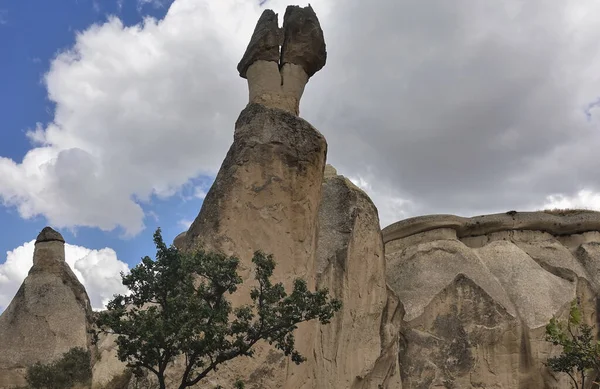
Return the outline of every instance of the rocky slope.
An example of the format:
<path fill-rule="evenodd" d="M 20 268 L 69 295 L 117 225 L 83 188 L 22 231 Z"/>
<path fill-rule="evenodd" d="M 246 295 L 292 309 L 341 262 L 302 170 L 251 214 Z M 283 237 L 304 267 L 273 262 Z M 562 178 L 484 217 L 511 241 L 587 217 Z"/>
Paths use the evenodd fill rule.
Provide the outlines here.
<path fill-rule="evenodd" d="M 88 332 L 91 307 L 86 291 L 65 261 L 64 240 L 60 234 L 49 227 L 45 227 L 36 239 L 32 268 L 8 307 L 0 316 L 0 388 L 7 388 L 25 385 L 24 374 L 27 367 L 37 362 L 47 363 L 56 359 L 73 347 L 89 348 Z"/>
<path fill-rule="evenodd" d="M 387 279 L 391 288 L 398 296 L 405 308 L 399 357 L 402 373 L 403 388 L 569 388 L 566 378 L 549 372 L 542 363 L 557 351 L 543 339 L 545 325 L 551 317 L 565 315 L 571 301 L 578 297 L 584 309 L 584 316 L 589 324 L 597 324 L 596 296 L 598 289 L 598 270 L 600 262 L 600 213 L 586 212 L 558 215 L 541 212 L 523 213 L 510 213 L 467 218 L 445 215 L 423 216 L 402 221 L 383 229 L 383 236 L 386 243 Z"/>

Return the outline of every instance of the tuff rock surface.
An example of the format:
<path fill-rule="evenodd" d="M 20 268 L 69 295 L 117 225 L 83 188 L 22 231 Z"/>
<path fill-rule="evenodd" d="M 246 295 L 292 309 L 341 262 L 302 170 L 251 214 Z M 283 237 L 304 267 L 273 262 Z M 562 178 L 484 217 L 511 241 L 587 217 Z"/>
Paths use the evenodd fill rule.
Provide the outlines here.
<path fill-rule="evenodd" d="M 552 317 L 566 317 L 571 300 L 578 298 L 588 324 L 596 325 L 598 321 L 597 308 L 599 245 L 600 213 L 586 212 L 558 215 L 541 212 L 509 213 L 466 218 L 449 215 L 433 215 L 404 220 L 385 228 L 383 232 L 386 249 L 388 283 L 406 308 L 402 324 L 399 356 L 403 388 L 570 388 L 566 375 L 558 375 L 548 370 L 542 362 L 559 351 L 544 339 L 545 326 Z"/>
<path fill-rule="evenodd" d="M 0 316 L 0 388 L 8 388 L 25 385 L 25 372 L 27 367 L 37 362 L 48 363 L 53 361 L 73 347 L 81 347 L 88 349 L 90 342 L 87 331 L 90 323 L 91 308 L 88 296 L 83 286 L 65 261 L 64 240 L 62 236 L 50 227 L 45 227 L 36 240 L 33 259 L 33 265 L 14 298 L 6 309 Z"/>
<path fill-rule="evenodd" d="M 401 315 L 393 301 L 389 301 L 385 279 L 386 265 L 377 209 L 368 196 L 346 178 L 337 174 L 334 168 L 327 164 L 319 211 L 319 228 L 316 271 L 318 288 L 327 288 L 334 297 L 342 301 L 343 306 L 329 325 L 320 325 L 315 346 L 315 352 L 317 356 L 315 388 L 332 389 L 343 388 L 362 389 L 399 388 L 400 378 L 397 361 L 398 328 Z"/>
<path fill-rule="evenodd" d="M 310 5 L 307 7 L 289 6 L 286 10 L 282 29 L 278 27 L 278 15 L 271 10 L 265 10 L 259 19 L 249 44 L 238 66 L 239 75 L 248 80 L 249 94 L 249 104 L 257 103 L 268 107 L 281 109 L 299 115 L 299 104 L 306 84 L 313 75 L 326 64 L 326 47 L 322 30 L 318 18 Z"/>
<path fill-rule="evenodd" d="M 240 274 L 245 282 L 231 298 L 233 305 L 249 302 L 249 289 L 253 284 L 253 267 L 251 260 L 254 252 L 259 249 L 274 255 L 277 265 L 273 278 L 275 282 L 283 282 L 286 288 L 291 288 L 294 279 L 299 277 L 307 280 L 310 289 L 315 287 L 315 258 L 318 211 L 327 145 L 323 136 L 306 121 L 288 112 L 258 104 L 250 104 L 241 114 L 236 123 L 234 141 L 206 198 L 199 214 L 185 235 L 183 250 L 200 246 L 240 257 Z M 313 380 L 307 380 L 311 366 L 316 323 L 308 323 L 299 327 L 296 335 L 300 352 L 309 358 L 308 362 L 292 368 L 293 363 L 267 345 L 260 344 L 255 357 L 233 361 L 212 378 L 211 384 L 232 387 L 233 380 L 246 376 L 249 388 L 301 388 L 312 387 Z"/>
<path fill-rule="evenodd" d="M 231 299 L 234 306 L 248 302 L 248 291 L 253 285 L 252 254 L 259 249 L 274 255 L 277 265 L 273 279 L 290 288 L 295 277 L 307 280 L 309 288 L 325 287 L 344 304 L 330 324 L 306 323 L 295 332 L 297 349 L 309 359 L 299 367 L 267 344 L 259 344 L 254 358 L 240 358 L 230 362 L 196 386 L 201 388 L 232 387 L 237 378 L 245 380 L 248 389 L 441 389 L 476 388 L 513 389 L 570 389 L 568 377 L 550 372 L 542 362 L 559 351 L 543 339 L 545 325 L 552 316 L 565 318 L 572 299 L 580 301 L 586 323 L 598 325 L 597 297 L 600 287 L 600 213 L 588 212 L 547 213 L 541 212 L 496 214 L 470 218 L 447 215 L 431 215 L 403 220 L 380 231 L 378 212 L 368 196 L 326 163 L 327 144 L 323 135 L 298 115 L 301 96 L 310 77 L 325 65 L 326 53 L 323 32 L 311 6 L 287 8 L 281 29 L 276 14 L 268 9 L 262 14 L 237 71 L 248 80 L 249 102 L 236 121 L 233 143 L 191 229 L 178 235 L 173 244 L 182 251 L 201 247 L 241 258 L 240 274 L 245 281 Z M 74 346 L 88 347 L 89 302 L 84 289 L 64 261 L 64 239 L 49 227 L 38 236 L 32 269 L 9 307 L 0 317 L 0 389 L 23 384 L 24 367 L 38 361 L 49 362 Z M 125 365 L 117 360 L 114 338 L 106 335 L 96 346 L 92 388 L 99 388 L 124 371 Z M 168 370 L 172 379 L 183 369 L 179 360 Z"/>

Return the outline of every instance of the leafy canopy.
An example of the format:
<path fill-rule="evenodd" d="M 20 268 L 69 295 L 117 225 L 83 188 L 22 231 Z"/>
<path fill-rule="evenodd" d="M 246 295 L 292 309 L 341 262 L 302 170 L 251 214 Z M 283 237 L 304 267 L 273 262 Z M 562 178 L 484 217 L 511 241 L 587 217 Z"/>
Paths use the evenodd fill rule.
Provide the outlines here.
<path fill-rule="evenodd" d="M 117 334 L 118 358 L 134 369 L 146 369 L 156 375 L 161 388 L 165 388 L 165 373 L 168 365 L 180 356 L 185 356 L 185 369 L 179 380 L 180 389 L 196 384 L 223 363 L 239 356 L 253 356 L 253 347 L 259 340 L 265 340 L 298 364 L 306 360 L 295 348 L 294 331 L 299 323 L 316 319 L 325 325 L 341 307 L 341 302 L 329 298 L 327 289 L 310 292 L 305 281 L 300 279 L 294 281 L 292 292 L 288 295 L 281 283 L 273 284 L 270 279 L 276 266 L 273 257 L 257 251 L 252 258 L 255 268 L 256 286 L 251 289 L 250 296 L 252 303 L 234 308 L 227 299 L 243 281 L 237 273 L 239 258 L 202 250 L 191 253 L 184 253 L 173 246 L 167 247 L 164 243 L 159 228 L 154 234 L 154 242 L 157 248 L 156 260 L 146 257 L 127 275 L 122 274 L 122 282 L 131 292 L 126 295 L 117 295 L 108 303 L 107 310 L 98 314 L 94 333 L 96 341 L 99 333 Z"/>
<path fill-rule="evenodd" d="M 586 324 L 582 323 L 582 314 L 575 299 L 571 304 L 568 321 L 562 322 L 553 317 L 546 326 L 546 340 L 562 347 L 562 353 L 555 357 L 548 358 L 546 364 L 551 370 L 568 374 L 576 389 L 585 388 L 585 381 L 588 374 L 593 371 L 599 371 L 600 365 L 600 343 L 594 339 L 593 328 Z"/>

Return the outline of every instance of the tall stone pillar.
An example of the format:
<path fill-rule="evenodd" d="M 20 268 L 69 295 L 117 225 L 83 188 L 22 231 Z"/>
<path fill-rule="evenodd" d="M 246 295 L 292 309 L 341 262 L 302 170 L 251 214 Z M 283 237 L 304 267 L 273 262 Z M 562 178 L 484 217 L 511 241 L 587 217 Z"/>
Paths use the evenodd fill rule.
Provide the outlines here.
<path fill-rule="evenodd" d="M 325 45 L 319 22 L 312 8 L 287 7 L 282 30 L 277 26 L 277 14 L 267 9 L 259 20 L 249 45 L 238 67 L 241 76 L 248 79 L 250 102 L 241 113 L 235 125 L 234 140 L 197 217 L 186 234 L 177 241 L 184 250 L 202 247 L 220 251 L 240 258 L 240 274 L 245 281 L 232 298 L 233 306 L 249 302 L 249 292 L 254 280 L 252 258 L 254 252 L 259 249 L 274 256 L 277 264 L 273 278 L 274 282 L 282 282 L 289 291 L 295 278 L 304 278 L 312 290 L 315 285 L 315 257 L 319 203 L 327 148 L 325 139 L 313 126 L 298 116 L 300 97 L 310 76 L 325 65 Z M 209 378 L 208 384 L 229 387 L 236 378 L 244 378 L 249 388 L 314 388 L 314 374 L 313 349 L 316 323 L 303 323 L 295 333 L 297 349 L 310 360 L 298 367 L 268 344 L 260 344 L 254 357 L 234 360 Z"/>

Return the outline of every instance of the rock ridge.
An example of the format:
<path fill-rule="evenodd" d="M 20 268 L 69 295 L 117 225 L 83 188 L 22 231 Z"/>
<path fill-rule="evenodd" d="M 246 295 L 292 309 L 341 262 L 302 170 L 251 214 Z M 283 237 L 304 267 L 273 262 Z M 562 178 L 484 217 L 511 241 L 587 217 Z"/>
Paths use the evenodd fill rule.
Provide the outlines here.
<path fill-rule="evenodd" d="M 537 212 L 511 212 L 478 216 L 469 218 L 445 214 L 420 216 L 402 220 L 385 227 L 382 231 L 384 242 L 386 243 L 420 233 L 443 228 L 455 229 L 458 238 L 470 237 L 489 234 L 495 232 L 515 230 L 529 230 L 546 232 L 556 236 L 570 235 L 600 230 L 600 212 L 590 211 L 582 211 L 574 214 L 556 215 L 541 211 Z"/>

